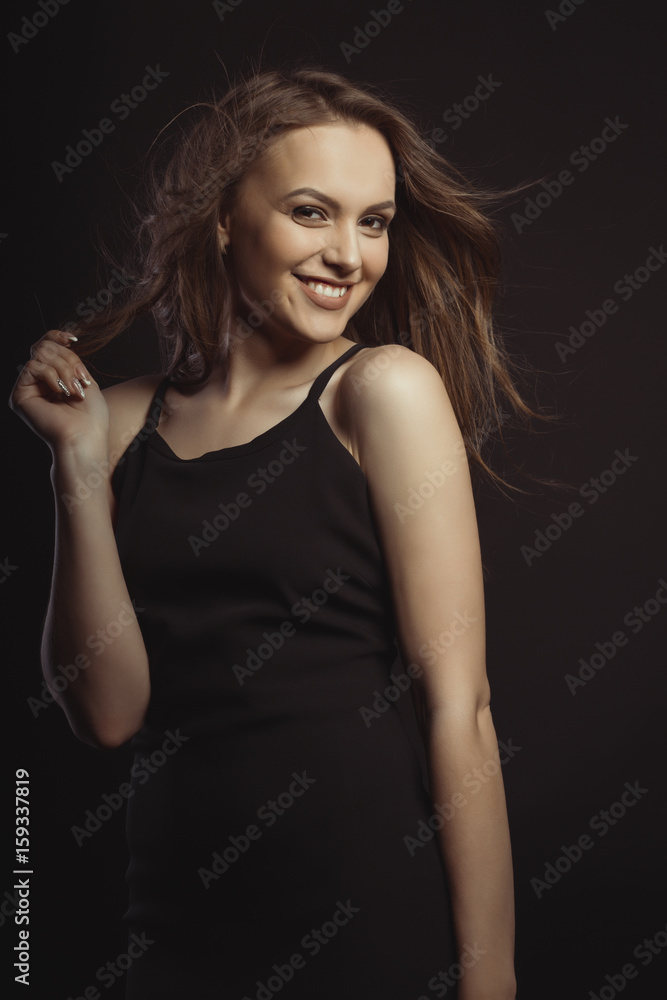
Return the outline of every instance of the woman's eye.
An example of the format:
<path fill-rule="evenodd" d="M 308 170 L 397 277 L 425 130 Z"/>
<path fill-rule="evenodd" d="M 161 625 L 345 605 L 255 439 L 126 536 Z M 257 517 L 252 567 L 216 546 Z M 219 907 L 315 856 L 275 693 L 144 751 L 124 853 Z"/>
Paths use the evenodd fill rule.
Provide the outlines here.
<path fill-rule="evenodd" d="M 388 227 L 389 223 L 385 218 L 381 217 L 370 216 L 361 220 L 362 225 L 365 225 L 366 228 L 370 228 L 379 233 L 385 231 Z"/>
<path fill-rule="evenodd" d="M 326 221 L 325 213 L 321 209 L 311 206 L 299 206 L 294 209 L 292 214 L 299 220 L 306 221 Z M 361 219 L 359 224 L 364 228 L 370 230 L 375 233 L 380 234 L 384 232 L 388 227 L 389 221 L 383 217 L 379 216 L 369 216 Z"/>
<path fill-rule="evenodd" d="M 317 221 L 318 216 L 321 220 L 324 214 L 318 209 L 311 206 L 300 206 L 293 211 L 298 217 L 307 221 Z"/>

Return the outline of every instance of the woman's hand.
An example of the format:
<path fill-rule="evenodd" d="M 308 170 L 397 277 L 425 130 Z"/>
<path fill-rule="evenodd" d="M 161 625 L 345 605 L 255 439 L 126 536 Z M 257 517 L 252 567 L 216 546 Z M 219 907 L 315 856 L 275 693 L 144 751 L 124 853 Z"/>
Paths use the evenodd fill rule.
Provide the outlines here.
<path fill-rule="evenodd" d="M 89 460 L 104 458 L 108 450 L 109 416 L 107 404 L 98 384 L 91 377 L 76 353 L 71 348 L 72 338 L 65 331 L 55 329 L 49 331 L 31 347 L 31 357 L 24 366 L 13 388 L 9 401 L 10 406 L 51 449 L 54 455 L 64 452 L 74 453 L 80 458 Z"/>
<path fill-rule="evenodd" d="M 56 533 L 51 595 L 43 631 L 41 656 L 44 678 L 78 738 L 95 747 L 118 747 L 141 728 L 150 698 L 150 675 L 146 647 L 135 615 L 108 647 L 95 654 L 94 662 L 84 657 L 84 668 L 62 688 L 62 664 L 79 664 L 81 652 L 89 647 L 89 637 L 132 605 L 120 562 L 112 520 L 110 479 L 103 475 L 104 489 L 92 490 L 85 502 L 70 503 L 84 474 L 109 465 L 109 410 L 105 396 L 71 347 L 72 340 L 64 330 L 49 330 L 31 349 L 31 354 L 12 390 L 9 405 L 50 448 L 53 456 L 51 479 L 55 497 Z"/>

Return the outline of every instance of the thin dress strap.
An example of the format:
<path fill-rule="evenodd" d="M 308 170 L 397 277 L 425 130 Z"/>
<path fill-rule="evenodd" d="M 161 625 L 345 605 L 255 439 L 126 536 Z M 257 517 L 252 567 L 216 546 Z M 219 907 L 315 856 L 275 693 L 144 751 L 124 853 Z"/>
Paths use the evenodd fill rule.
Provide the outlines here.
<path fill-rule="evenodd" d="M 117 499 L 119 497 L 126 477 L 128 457 L 135 451 L 139 443 L 145 441 L 150 434 L 155 431 L 158 425 L 160 413 L 164 402 L 164 395 L 171 381 L 170 376 L 165 376 L 159 383 L 152 397 L 147 418 L 142 428 L 127 446 L 118 460 L 112 473 L 111 480 L 112 490 Z"/>
<path fill-rule="evenodd" d="M 326 368 L 317 376 L 308 394 L 308 399 L 318 399 L 334 371 L 349 357 L 367 345 L 357 343 L 353 345 Z"/>
<path fill-rule="evenodd" d="M 145 424 L 143 430 L 154 430 L 157 426 L 164 402 L 164 399 L 167 388 L 172 384 L 170 376 L 165 376 L 158 385 L 152 398 L 147 419 Z"/>

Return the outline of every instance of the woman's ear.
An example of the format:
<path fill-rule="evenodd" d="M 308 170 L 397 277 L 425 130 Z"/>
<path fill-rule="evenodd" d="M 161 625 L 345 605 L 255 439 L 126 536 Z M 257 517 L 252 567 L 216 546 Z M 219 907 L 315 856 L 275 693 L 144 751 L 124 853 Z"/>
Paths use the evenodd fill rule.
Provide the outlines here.
<path fill-rule="evenodd" d="M 221 253 L 225 254 L 231 242 L 229 222 L 230 223 L 229 214 L 226 214 L 218 223 L 218 236 Z"/>

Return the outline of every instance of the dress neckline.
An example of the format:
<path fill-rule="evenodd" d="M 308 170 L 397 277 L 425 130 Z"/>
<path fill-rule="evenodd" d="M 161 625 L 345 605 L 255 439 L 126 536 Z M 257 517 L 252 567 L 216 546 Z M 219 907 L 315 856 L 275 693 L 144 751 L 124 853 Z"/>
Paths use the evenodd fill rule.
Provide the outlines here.
<path fill-rule="evenodd" d="M 152 432 L 146 435 L 147 442 L 152 448 L 171 460 L 184 464 L 227 459 L 258 451 L 285 433 L 306 409 L 316 404 L 325 386 L 333 372 L 350 356 L 368 345 L 358 343 L 353 345 L 317 375 L 306 397 L 295 410 L 277 423 L 247 442 L 210 451 L 192 458 L 183 458 L 177 455 L 159 432 L 157 424 L 164 400 L 164 395 L 168 387 L 173 384 L 169 376 L 159 383 L 154 395 L 150 410 L 153 414 L 153 402 L 159 401 L 159 409 Z"/>

